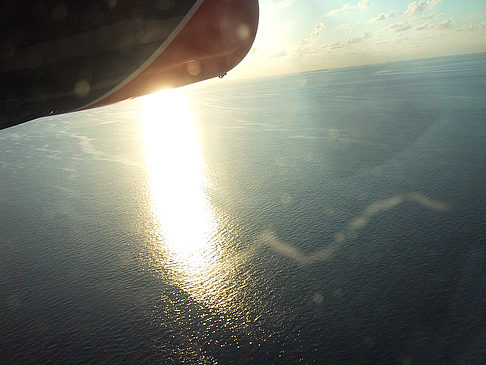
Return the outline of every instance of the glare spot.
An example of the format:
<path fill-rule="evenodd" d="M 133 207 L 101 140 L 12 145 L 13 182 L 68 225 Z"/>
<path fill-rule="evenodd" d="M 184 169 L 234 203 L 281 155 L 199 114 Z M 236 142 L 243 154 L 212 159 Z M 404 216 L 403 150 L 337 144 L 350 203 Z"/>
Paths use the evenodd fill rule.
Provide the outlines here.
<path fill-rule="evenodd" d="M 322 304 L 324 302 L 324 298 L 322 294 L 321 293 L 317 293 L 313 295 L 312 301 L 316 304 Z"/>
<path fill-rule="evenodd" d="M 232 272 L 229 268 L 234 267 L 229 254 L 222 255 L 221 246 L 221 227 L 225 225 L 224 218 L 216 213 L 207 194 L 209 183 L 206 173 L 205 162 L 200 151 L 199 142 L 189 105 L 182 89 L 164 91 L 144 97 L 142 114 L 144 139 L 147 163 L 150 179 L 150 211 L 154 224 L 153 241 L 149 249 L 153 256 L 148 263 L 168 273 L 172 281 L 196 300 L 221 309 L 230 307 L 238 291 L 229 277 Z"/>
<path fill-rule="evenodd" d="M 188 64 L 187 69 L 188 73 L 192 75 L 192 76 L 196 76 L 200 74 L 201 70 L 201 66 L 200 66 L 199 62 L 195 61 Z"/>
<path fill-rule="evenodd" d="M 296 82 L 298 86 L 302 87 L 306 86 L 307 82 L 308 82 L 306 77 L 299 77 Z"/>
<path fill-rule="evenodd" d="M 244 24 L 243 24 L 239 26 L 237 30 L 237 35 L 240 40 L 243 41 L 249 38 L 250 34 L 250 30 L 248 26 Z"/>
<path fill-rule="evenodd" d="M 208 245 L 213 227 L 211 207 L 205 193 L 206 179 L 204 172 L 204 163 L 200 155 L 198 143 L 191 117 L 185 98 L 179 89 L 172 92 L 162 92 L 144 98 L 144 134 L 147 160 L 151 169 L 152 189 L 154 208 L 166 242 L 178 254 L 180 259 L 197 254 L 199 249 L 203 250 Z M 202 256 L 200 264 L 204 265 Z"/>
<path fill-rule="evenodd" d="M 290 194 L 288 193 L 283 193 L 280 197 L 281 204 L 288 205 L 292 202 L 292 198 Z"/>
<path fill-rule="evenodd" d="M 117 3 L 117 0 L 105 0 L 105 2 L 111 10 L 112 9 L 115 7 L 116 7 Z"/>
<path fill-rule="evenodd" d="M 74 90 L 76 95 L 80 96 L 78 97 L 83 97 L 89 94 L 90 90 L 90 85 L 88 81 L 84 79 L 81 79 L 76 82 Z"/>
<path fill-rule="evenodd" d="M 345 238 L 345 237 L 344 233 L 340 232 L 336 234 L 335 233 L 334 240 L 336 242 L 343 242 Z"/>
<path fill-rule="evenodd" d="M 314 159 L 314 155 L 311 153 L 309 152 L 304 154 L 304 160 L 307 162 L 312 162 Z"/>

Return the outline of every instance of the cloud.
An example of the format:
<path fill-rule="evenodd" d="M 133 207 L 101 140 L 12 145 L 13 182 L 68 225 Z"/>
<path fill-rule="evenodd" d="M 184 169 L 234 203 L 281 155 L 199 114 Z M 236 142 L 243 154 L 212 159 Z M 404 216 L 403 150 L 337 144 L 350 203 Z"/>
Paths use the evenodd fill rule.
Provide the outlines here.
<path fill-rule="evenodd" d="M 392 30 L 398 32 L 402 32 L 410 29 L 413 27 L 409 24 L 405 24 L 404 22 L 398 22 L 400 23 L 395 23 L 388 26 L 387 28 L 388 30 Z"/>
<path fill-rule="evenodd" d="M 387 19 L 394 17 L 396 14 L 396 13 L 392 11 L 392 12 L 385 14 L 387 13 L 382 13 L 375 17 L 370 19 L 368 22 L 369 23 L 373 23 L 386 20 Z"/>
<path fill-rule="evenodd" d="M 391 46 L 395 46 L 409 40 L 409 38 L 404 36 L 400 33 L 399 33 L 392 39 L 391 40 L 383 41 L 375 43 L 377 45 Z"/>
<path fill-rule="evenodd" d="M 280 58 L 285 57 L 287 56 L 287 52 L 284 50 L 282 51 L 281 51 L 277 53 L 272 54 L 270 57 L 275 58 Z"/>
<path fill-rule="evenodd" d="M 469 24 L 465 25 L 456 29 L 457 32 L 471 32 L 476 30 L 480 27 L 476 24 Z"/>
<path fill-rule="evenodd" d="M 299 42 L 298 47 L 297 45 L 298 50 L 302 50 L 306 48 L 314 41 L 318 38 L 323 30 L 327 28 L 327 27 L 328 26 L 321 22 L 316 24 L 312 32 Z"/>
<path fill-rule="evenodd" d="M 417 19 L 424 20 L 429 20 L 435 18 L 439 18 L 445 16 L 445 14 L 443 13 L 430 13 L 432 14 L 422 16 L 419 18 Z"/>
<path fill-rule="evenodd" d="M 353 37 L 348 39 L 347 42 L 348 45 L 360 43 L 362 41 L 371 37 L 371 33 L 367 32 L 364 36 L 360 37 Z"/>
<path fill-rule="evenodd" d="M 413 15 L 420 13 L 426 10 L 430 10 L 432 9 L 441 2 L 443 1 L 441 0 L 418 0 L 409 4 L 406 11 L 406 14 Z"/>
<path fill-rule="evenodd" d="M 342 42 L 334 42 L 322 45 L 320 48 L 321 49 L 333 50 L 342 48 L 362 42 L 364 40 L 371 38 L 374 34 L 370 32 L 366 32 L 360 37 L 352 37 L 347 40 L 348 41 Z"/>
<path fill-rule="evenodd" d="M 356 10 L 363 11 L 368 10 L 368 0 L 361 0 L 355 5 L 351 5 L 348 3 L 345 4 L 340 8 L 332 10 L 326 14 L 324 15 L 329 16 L 333 16 L 337 15 L 341 13 L 347 13 L 350 11 Z"/>
<path fill-rule="evenodd" d="M 347 45 L 346 44 L 341 42 L 333 42 L 321 46 L 320 48 L 323 49 L 332 50 L 336 49 L 343 48 Z"/>
<path fill-rule="evenodd" d="M 473 12 L 469 13 L 468 16 L 472 18 L 482 17 L 486 15 L 486 10 L 481 10 L 483 11 Z"/>
<path fill-rule="evenodd" d="M 447 30 L 452 28 L 453 22 L 452 18 L 450 18 L 438 23 L 433 23 L 427 22 L 421 25 L 414 28 L 414 30 L 420 31 L 423 30 Z"/>
<path fill-rule="evenodd" d="M 394 39 L 393 37 L 393 41 L 395 44 L 399 44 L 407 41 L 410 39 L 408 37 L 404 37 L 403 35 L 399 33 L 399 34 L 396 35 Z"/>
<path fill-rule="evenodd" d="M 414 28 L 414 30 L 419 31 L 430 29 L 430 25 L 427 21 L 427 23 L 425 23 L 421 25 Z"/>
<path fill-rule="evenodd" d="M 440 23 L 438 23 L 431 25 L 431 29 L 440 30 L 444 30 L 452 28 L 453 22 L 452 18 L 449 18 Z"/>
<path fill-rule="evenodd" d="M 339 29 L 349 28 L 353 26 L 353 24 L 351 23 L 344 23 L 346 24 L 341 24 L 337 26 L 335 27 Z"/>

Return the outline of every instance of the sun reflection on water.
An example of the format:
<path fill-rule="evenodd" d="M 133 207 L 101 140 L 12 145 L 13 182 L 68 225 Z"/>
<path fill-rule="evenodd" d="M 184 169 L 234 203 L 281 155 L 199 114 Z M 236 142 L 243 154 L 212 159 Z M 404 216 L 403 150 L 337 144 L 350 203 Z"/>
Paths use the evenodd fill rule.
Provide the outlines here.
<path fill-rule="evenodd" d="M 206 191 L 208 184 L 204 161 L 200 152 L 200 148 L 190 109 L 183 90 L 164 91 L 144 98 L 142 111 L 143 129 L 147 163 L 150 171 L 152 214 L 157 227 L 156 240 L 151 248 L 154 264 L 169 274 L 170 278 L 195 299 L 220 307 L 223 301 L 228 301 L 231 297 L 227 291 L 232 289 L 227 287 L 230 271 L 224 263 L 227 259 L 221 254 L 220 239 L 223 221 L 217 218 Z"/>

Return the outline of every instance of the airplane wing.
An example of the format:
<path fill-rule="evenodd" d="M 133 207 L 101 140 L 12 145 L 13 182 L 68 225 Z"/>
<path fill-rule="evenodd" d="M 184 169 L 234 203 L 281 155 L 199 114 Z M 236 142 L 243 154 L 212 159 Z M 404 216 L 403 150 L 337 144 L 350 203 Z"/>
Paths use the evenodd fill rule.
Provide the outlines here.
<path fill-rule="evenodd" d="M 258 0 L 65 0 L 61 2 L 57 0 L 19 0 L 1 2 L 0 39 L 0 129 L 22 123 L 39 117 L 92 108 L 151 93 L 161 89 L 177 87 L 222 75 L 237 65 L 247 54 L 255 38 L 258 24 Z"/>

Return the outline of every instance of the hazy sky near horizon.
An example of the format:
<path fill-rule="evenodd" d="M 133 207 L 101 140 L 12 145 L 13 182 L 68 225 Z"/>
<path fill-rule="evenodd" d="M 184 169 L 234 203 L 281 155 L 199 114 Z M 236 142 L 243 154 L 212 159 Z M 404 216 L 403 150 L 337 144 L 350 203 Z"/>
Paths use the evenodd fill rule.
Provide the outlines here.
<path fill-rule="evenodd" d="M 232 78 L 254 77 L 327 68 L 334 68 L 392 61 L 486 51 L 486 2 L 482 0 L 336 0 L 260 0 L 260 20 L 258 33 L 254 44 L 249 54 L 237 68 L 230 72 Z"/>

